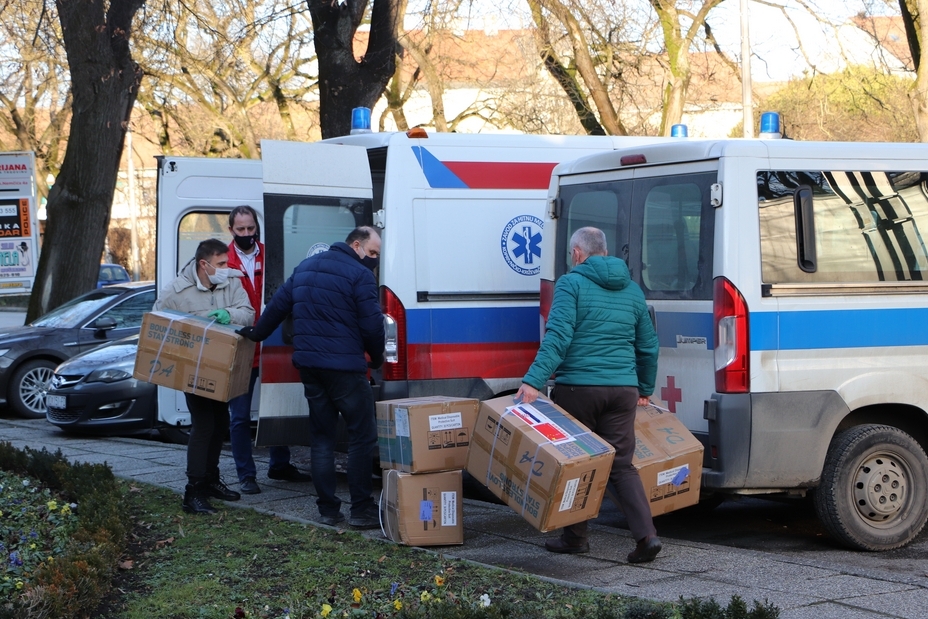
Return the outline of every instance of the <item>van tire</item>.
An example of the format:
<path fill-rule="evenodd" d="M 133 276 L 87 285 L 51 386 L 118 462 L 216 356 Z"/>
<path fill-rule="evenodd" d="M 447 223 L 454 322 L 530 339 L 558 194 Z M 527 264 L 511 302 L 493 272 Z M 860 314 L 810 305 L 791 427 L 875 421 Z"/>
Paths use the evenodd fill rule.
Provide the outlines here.
<path fill-rule="evenodd" d="M 162 440 L 168 443 L 183 445 L 187 445 L 189 442 L 190 426 L 170 426 L 166 425 L 157 428 L 159 434 Z"/>
<path fill-rule="evenodd" d="M 838 433 L 832 440 L 827 453 L 819 486 L 814 495 L 815 508 L 819 518 L 829 534 L 843 544 L 855 549 L 870 551 L 884 551 L 904 546 L 915 538 L 928 520 L 928 458 L 922 448 L 911 436 L 895 427 L 880 425 L 860 425 Z"/>

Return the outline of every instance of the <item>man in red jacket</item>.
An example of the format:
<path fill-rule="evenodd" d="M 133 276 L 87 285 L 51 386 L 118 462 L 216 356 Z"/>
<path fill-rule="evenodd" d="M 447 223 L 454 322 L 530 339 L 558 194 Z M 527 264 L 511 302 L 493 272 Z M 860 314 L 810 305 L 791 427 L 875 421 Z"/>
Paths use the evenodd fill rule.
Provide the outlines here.
<path fill-rule="evenodd" d="M 229 244 L 228 266 L 245 273 L 241 281 L 255 312 L 255 324 L 261 312 L 263 288 L 263 265 L 265 258 L 265 247 L 259 240 L 260 234 L 255 210 L 248 205 L 234 207 L 229 216 L 229 228 L 234 240 Z M 232 451 L 240 483 L 240 491 L 245 494 L 260 494 L 260 488 L 256 482 L 256 467 L 252 454 L 251 419 L 250 413 L 255 384 L 258 377 L 260 346 L 256 346 L 255 355 L 248 393 L 229 401 L 230 435 Z M 275 446 L 270 448 L 268 478 L 276 480 L 299 482 L 311 481 L 311 476 L 301 472 L 290 463 L 290 451 L 288 446 Z"/>

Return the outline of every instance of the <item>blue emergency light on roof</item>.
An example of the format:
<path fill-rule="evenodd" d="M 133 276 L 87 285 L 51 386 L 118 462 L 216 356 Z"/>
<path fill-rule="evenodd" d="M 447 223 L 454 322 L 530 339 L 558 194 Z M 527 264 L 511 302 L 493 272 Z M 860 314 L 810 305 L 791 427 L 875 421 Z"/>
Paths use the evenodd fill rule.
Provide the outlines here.
<path fill-rule="evenodd" d="M 687 125 L 683 124 L 674 124 L 671 128 L 671 137 L 688 137 L 688 130 Z"/>
<path fill-rule="evenodd" d="M 371 133 L 371 109 L 364 107 L 357 107 L 352 110 L 350 135 L 367 133 Z"/>
<path fill-rule="evenodd" d="M 761 115 L 760 126 L 760 132 L 759 137 L 762 139 L 778 139 L 783 137 L 780 129 L 780 115 L 776 112 L 765 112 Z"/>

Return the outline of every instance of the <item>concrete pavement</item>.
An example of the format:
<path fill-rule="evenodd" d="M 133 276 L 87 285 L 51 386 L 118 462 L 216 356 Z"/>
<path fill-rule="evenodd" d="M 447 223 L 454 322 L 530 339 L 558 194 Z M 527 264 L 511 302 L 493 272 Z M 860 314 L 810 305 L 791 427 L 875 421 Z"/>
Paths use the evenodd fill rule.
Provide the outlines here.
<path fill-rule="evenodd" d="M 766 600 L 781 608 L 781 619 L 827 619 L 928 618 L 928 574 L 880 569 L 849 570 L 847 566 L 759 550 L 734 548 L 662 537 L 665 549 L 653 563 L 637 566 L 625 564 L 625 557 L 635 544 L 628 532 L 618 527 L 622 515 L 606 500 L 600 518 L 592 524 L 591 551 L 588 555 L 554 555 L 543 550 L 544 538 L 556 535 L 539 533 L 507 507 L 464 499 L 465 544 L 435 549 L 445 555 L 533 574 L 562 583 L 655 600 L 675 601 L 682 597 L 714 597 L 724 606 L 734 594 L 749 602 Z M 72 462 L 107 463 L 117 476 L 166 487 L 181 493 L 185 484 L 185 448 L 144 439 L 80 437 L 66 435 L 45 421 L 0 419 L 0 439 L 20 448 L 59 450 Z M 317 520 L 313 483 L 281 483 L 267 479 L 267 449 L 256 449 L 261 495 L 244 495 L 235 507 L 248 507 L 289 519 L 313 521 Z M 220 462 L 225 480 L 236 480 L 231 453 L 226 449 Z M 307 448 L 293 448 L 293 464 L 308 470 L 309 464 Z M 380 531 L 367 531 L 367 537 L 384 539 Z"/>

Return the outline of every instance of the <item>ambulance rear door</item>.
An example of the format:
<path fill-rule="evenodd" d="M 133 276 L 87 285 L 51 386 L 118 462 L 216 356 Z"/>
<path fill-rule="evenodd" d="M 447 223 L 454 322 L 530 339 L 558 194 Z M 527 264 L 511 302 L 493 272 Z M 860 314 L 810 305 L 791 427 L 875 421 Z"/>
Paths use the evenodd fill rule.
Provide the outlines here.
<path fill-rule="evenodd" d="M 373 187 L 367 147 L 328 143 L 306 143 L 262 140 L 263 180 L 266 258 L 265 273 L 265 303 L 269 302 L 273 295 L 305 258 L 328 249 L 335 242 L 343 241 L 356 226 L 373 225 Z M 289 320 L 284 322 L 262 345 L 260 415 L 256 442 L 257 446 L 280 445 L 309 445 L 308 409 L 298 371 L 293 367 Z"/>
<path fill-rule="evenodd" d="M 228 229 L 228 213 L 237 205 L 251 205 L 261 215 L 262 208 L 261 162 L 256 160 L 171 157 L 158 157 L 156 272 L 156 282 L 159 293 L 194 256 L 198 244 L 205 239 L 215 238 L 228 243 L 231 239 Z M 158 421 L 172 427 L 186 427 L 191 423 L 183 392 L 158 386 Z M 252 403 L 252 419 L 256 418 L 257 396 Z"/>

